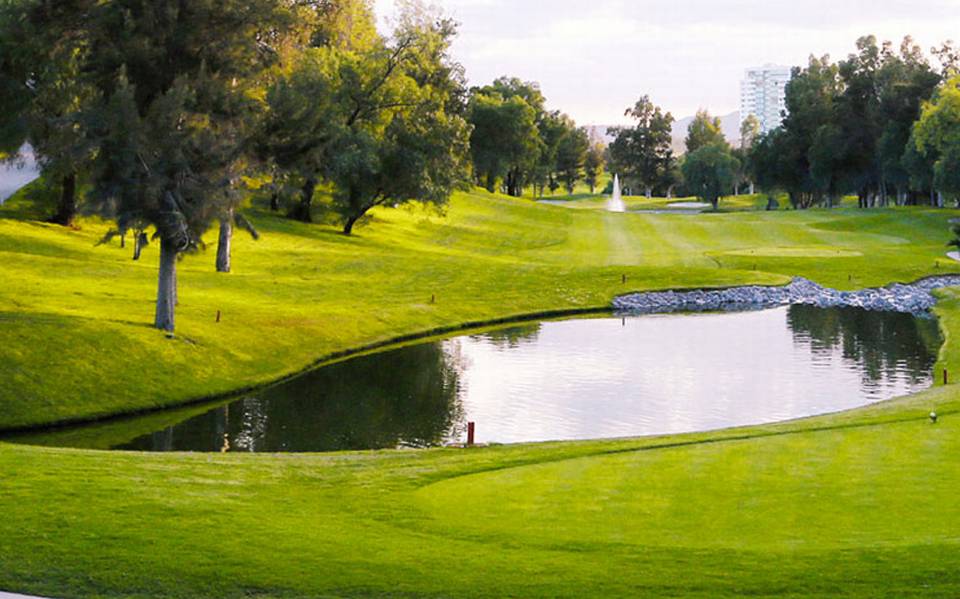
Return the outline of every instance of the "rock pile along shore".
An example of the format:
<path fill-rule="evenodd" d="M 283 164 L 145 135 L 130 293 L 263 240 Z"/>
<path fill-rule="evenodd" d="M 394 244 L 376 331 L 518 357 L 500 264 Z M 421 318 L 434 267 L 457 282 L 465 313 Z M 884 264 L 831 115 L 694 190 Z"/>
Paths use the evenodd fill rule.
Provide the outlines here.
<path fill-rule="evenodd" d="M 960 275 L 930 277 L 908 284 L 892 284 L 885 287 L 851 291 L 840 291 L 824 287 L 804 278 L 796 278 L 788 285 L 779 287 L 749 286 L 712 290 L 670 291 L 636 293 L 615 298 L 613 308 L 619 312 L 647 314 L 659 313 L 756 310 L 794 304 L 814 305 L 820 307 L 856 307 L 869 310 L 908 313 L 920 316 L 928 315 L 937 302 L 931 291 L 945 287 L 960 286 Z"/>

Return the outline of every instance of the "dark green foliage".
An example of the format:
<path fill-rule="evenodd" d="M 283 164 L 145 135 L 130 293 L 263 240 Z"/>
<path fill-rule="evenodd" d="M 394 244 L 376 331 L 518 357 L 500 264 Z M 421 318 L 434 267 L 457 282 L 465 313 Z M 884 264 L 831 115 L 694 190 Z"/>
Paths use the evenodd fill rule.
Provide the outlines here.
<path fill-rule="evenodd" d="M 552 123 L 544 117 L 544 99 L 536 84 L 522 82 L 517 79 L 500 78 L 491 85 L 472 90 L 468 111 L 468 120 L 473 129 L 470 140 L 470 147 L 476 181 L 493 193 L 497 188 L 498 182 L 502 182 L 504 189 L 509 195 L 520 196 L 537 166 L 546 145 L 543 139 L 544 130 L 550 130 Z"/>
<path fill-rule="evenodd" d="M 857 41 L 857 51 L 839 64 L 832 64 L 829 57 L 811 58 L 806 69 L 797 69 L 786 90 L 787 114 L 780 130 L 768 133 L 765 140 L 756 141 L 748 158 L 751 174 L 769 191 L 781 190 L 787 192 L 794 207 L 805 208 L 815 205 L 835 205 L 843 195 L 856 194 L 861 207 L 924 202 L 934 196 L 931 159 L 915 152 L 915 144 L 910 141 L 913 124 L 919 116 L 922 103 L 931 97 L 942 77 L 930 65 L 922 52 L 908 36 L 896 51 L 890 42 L 879 45 L 875 37 L 866 35 Z M 945 73 L 950 60 L 948 47 L 943 50 Z"/>
<path fill-rule="evenodd" d="M 599 143 L 592 143 L 588 150 L 584 166 L 584 180 L 590 188 L 592 195 L 594 192 L 600 176 L 603 172 L 605 163 L 605 148 L 603 144 Z"/>
<path fill-rule="evenodd" d="M 912 134 L 914 150 L 909 155 L 921 164 L 931 166 L 932 184 L 938 190 L 937 203 L 943 205 L 943 195 L 947 195 L 954 199 L 960 199 L 960 76 L 953 76 L 937 92 L 933 100 L 924 106 L 920 118 L 915 125 Z"/>
<path fill-rule="evenodd" d="M 688 128 L 688 132 L 685 142 L 687 154 L 692 153 L 705 146 L 713 144 L 723 144 L 727 143 L 722 131 L 721 120 L 717 117 L 712 117 L 707 110 L 699 110 Z"/>
<path fill-rule="evenodd" d="M 732 154 L 728 144 L 715 142 L 704 146 L 685 156 L 682 165 L 683 176 L 688 190 L 703 200 L 712 204 L 715 211 L 718 207 L 719 199 L 732 191 L 737 179 L 740 163 Z"/>
<path fill-rule="evenodd" d="M 620 127 L 609 130 L 615 137 L 609 148 L 609 167 L 611 171 L 619 174 L 628 186 L 636 185 L 645 189 L 649 197 L 654 189 L 666 189 L 673 183 L 670 176 L 673 159 L 671 146 L 672 136 L 671 130 L 674 119 L 670 113 L 664 113 L 652 103 L 648 96 L 643 96 L 634 106 L 626 111 L 625 115 L 630 117 L 637 123 L 632 127 Z"/>
<path fill-rule="evenodd" d="M 559 179 L 564 185 L 569 194 L 573 194 L 575 185 L 584 175 L 584 168 L 587 162 L 590 143 L 588 135 L 585 129 L 572 127 L 568 127 L 561 138 L 558 146 L 556 163 Z"/>

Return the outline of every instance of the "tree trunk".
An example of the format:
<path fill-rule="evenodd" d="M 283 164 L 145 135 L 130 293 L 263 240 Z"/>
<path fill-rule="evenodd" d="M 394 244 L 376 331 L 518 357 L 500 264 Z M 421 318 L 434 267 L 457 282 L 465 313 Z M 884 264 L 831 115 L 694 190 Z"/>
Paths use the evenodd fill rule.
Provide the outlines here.
<path fill-rule="evenodd" d="M 349 217 L 345 222 L 343 231 L 344 235 L 348 236 L 352 235 L 353 228 L 360 217 Z"/>
<path fill-rule="evenodd" d="M 312 176 L 305 181 L 302 189 L 300 202 L 291 210 L 290 217 L 300 221 L 309 223 L 313 221 L 311 213 L 313 196 L 315 191 L 316 181 Z"/>
<path fill-rule="evenodd" d="M 755 195 L 755 186 L 754 182 L 750 182 L 750 188 L 749 186 L 750 191 L 750 195 Z"/>
<path fill-rule="evenodd" d="M 50 220 L 50 222 L 64 226 L 72 226 L 77 214 L 76 191 L 76 174 L 70 174 L 63 177 L 61 184 L 61 193 L 57 213 Z"/>
<path fill-rule="evenodd" d="M 229 273 L 231 270 L 231 248 L 233 229 L 233 208 L 231 208 L 225 216 L 220 219 L 220 224 L 216 263 L 216 271 L 222 273 Z"/>
<path fill-rule="evenodd" d="M 138 261 L 141 256 L 142 249 L 147 243 L 147 237 L 146 233 L 142 232 L 135 232 L 134 237 L 134 244 L 135 242 L 133 260 Z"/>
<path fill-rule="evenodd" d="M 177 251 L 174 243 L 164 238 L 161 242 L 157 298 L 156 303 L 155 328 L 170 332 L 174 332 L 175 318 L 175 307 L 177 302 L 176 281 L 176 271 Z"/>

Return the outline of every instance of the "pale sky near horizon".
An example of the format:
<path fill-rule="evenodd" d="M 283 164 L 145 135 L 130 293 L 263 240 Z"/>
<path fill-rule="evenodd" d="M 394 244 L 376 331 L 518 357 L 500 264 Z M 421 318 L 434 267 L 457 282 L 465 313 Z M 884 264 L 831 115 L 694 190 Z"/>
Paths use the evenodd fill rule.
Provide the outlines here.
<path fill-rule="evenodd" d="M 720 116 L 739 109 L 739 83 L 746 68 L 767 63 L 805 65 L 810 54 L 829 54 L 837 61 L 853 51 L 856 38 L 869 33 L 896 43 L 910 33 L 925 51 L 949 38 L 960 42 L 960 0 L 514 0 L 431 0 L 433 4 L 462 24 L 453 51 L 454 57 L 465 66 L 471 84 L 484 84 L 503 74 L 539 82 L 551 109 L 561 109 L 582 124 L 616 124 L 624 121 L 623 111 L 644 94 L 678 118 L 691 115 L 701 106 Z M 378 17 L 387 19 L 393 11 L 394 0 L 375 0 Z"/>

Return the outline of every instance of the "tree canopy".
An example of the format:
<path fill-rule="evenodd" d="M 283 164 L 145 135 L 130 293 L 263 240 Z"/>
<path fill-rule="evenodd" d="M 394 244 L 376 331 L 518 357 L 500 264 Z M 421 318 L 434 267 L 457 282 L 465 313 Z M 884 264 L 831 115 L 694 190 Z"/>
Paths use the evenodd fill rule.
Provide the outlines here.
<path fill-rule="evenodd" d="M 960 76 L 954 76 L 945 82 L 938 90 L 933 100 L 923 105 L 922 114 L 914 126 L 912 141 L 918 153 L 932 163 L 933 183 L 937 189 L 956 198 L 960 198 Z"/>
<path fill-rule="evenodd" d="M 715 211 L 718 207 L 720 198 L 733 190 L 741 164 L 732 154 L 729 147 L 726 143 L 714 142 L 699 148 L 693 152 L 686 155 L 682 163 L 682 168 L 685 184 L 689 190 L 705 201 L 711 203 Z"/>
<path fill-rule="evenodd" d="M 689 125 L 685 143 L 687 153 L 692 153 L 705 146 L 713 144 L 726 144 L 727 142 L 722 132 L 721 120 L 717 117 L 711 117 L 708 111 L 699 109 L 694 119 Z"/>
<path fill-rule="evenodd" d="M 779 189 L 787 192 L 793 205 L 798 208 L 820 205 L 833 205 L 843 194 L 857 194 L 861 206 L 916 203 L 935 195 L 932 164 L 910 140 L 914 123 L 920 116 L 921 105 L 930 98 L 952 63 L 951 44 L 937 51 L 944 65 L 941 73 L 931 66 L 921 49 L 907 36 L 898 47 L 888 42 L 881 44 L 872 35 L 857 39 L 856 51 L 838 63 L 833 63 L 828 56 L 811 57 L 806 68 L 794 70 L 794 76 L 786 88 L 787 111 L 781 127 L 753 143 L 748 162 L 758 182 L 768 190 Z"/>
<path fill-rule="evenodd" d="M 673 162 L 673 155 L 671 146 L 673 117 L 669 112 L 665 113 L 650 100 L 649 96 L 642 96 L 634 106 L 624 113 L 636 123 L 631 127 L 619 127 L 609 130 L 615 137 L 609 148 L 609 160 L 611 172 L 617 173 L 630 186 L 636 185 L 645 189 L 648 198 L 655 189 L 667 189 L 671 184 L 671 169 Z"/>

